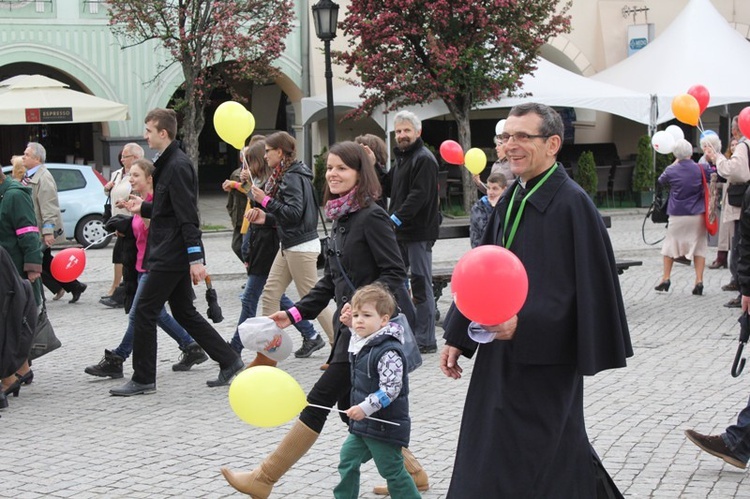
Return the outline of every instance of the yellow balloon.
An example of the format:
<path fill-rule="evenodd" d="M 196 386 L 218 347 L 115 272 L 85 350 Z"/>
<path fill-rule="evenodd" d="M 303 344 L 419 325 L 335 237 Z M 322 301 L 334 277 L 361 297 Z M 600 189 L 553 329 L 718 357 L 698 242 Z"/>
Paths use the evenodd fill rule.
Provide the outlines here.
<path fill-rule="evenodd" d="M 215 112 L 213 120 L 215 130 L 221 139 L 239 150 L 243 148 L 246 140 L 255 128 L 255 121 L 253 115 L 240 103 L 233 101 L 227 101 L 218 106 Z"/>
<path fill-rule="evenodd" d="M 487 164 L 487 158 L 485 153 L 481 149 L 477 148 L 471 148 L 465 153 L 464 162 L 465 166 L 472 174 L 477 175 L 483 171 Z"/>
<path fill-rule="evenodd" d="M 307 404 L 305 393 L 295 379 L 283 370 L 268 366 L 257 366 L 245 370 L 234 379 L 230 386 L 228 395 L 231 408 L 240 419 L 252 425 L 259 427 L 273 427 L 286 423 L 299 414 Z"/>
<path fill-rule="evenodd" d="M 689 94 L 682 94 L 674 97 L 671 105 L 672 111 L 678 121 L 690 125 L 695 126 L 699 123 L 700 111 L 700 107 L 696 98 Z"/>

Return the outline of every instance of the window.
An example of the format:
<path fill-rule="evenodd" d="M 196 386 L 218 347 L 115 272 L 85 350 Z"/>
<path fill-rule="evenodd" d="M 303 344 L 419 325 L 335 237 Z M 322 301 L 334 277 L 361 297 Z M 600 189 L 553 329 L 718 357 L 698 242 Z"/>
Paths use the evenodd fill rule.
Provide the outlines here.
<path fill-rule="evenodd" d="M 81 171 L 75 170 L 48 168 L 54 178 L 57 185 L 58 192 L 84 188 L 87 186 L 86 181 Z"/>

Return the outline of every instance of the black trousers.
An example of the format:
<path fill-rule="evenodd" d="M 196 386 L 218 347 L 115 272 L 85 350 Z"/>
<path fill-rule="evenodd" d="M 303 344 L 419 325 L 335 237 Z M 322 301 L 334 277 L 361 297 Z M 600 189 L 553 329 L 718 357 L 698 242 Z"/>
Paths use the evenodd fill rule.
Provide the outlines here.
<path fill-rule="evenodd" d="M 333 362 L 324 372 L 308 394 L 307 399 L 309 403 L 330 407 L 338 403 L 338 408 L 345 411 L 350 407 L 351 375 L 349 362 Z M 318 408 L 306 406 L 300 415 L 300 419 L 304 424 L 317 433 L 321 433 L 330 411 Z M 348 423 L 348 418 L 344 413 L 339 413 L 343 422 Z"/>
<path fill-rule="evenodd" d="M 159 271 L 151 271 L 148 279 L 144 285 L 136 308 L 133 351 L 133 381 L 144 384 L 155 382 L 156 374 L 157 343 L 156 338 L 156 321 L 164 304 L 168 301 L 174 317 L 206 352 L 210 358 L 219 363 L 222 369 L 230 367 L 239 356 L 210 324 L 197 311 L 193 303 L 192 283 L 189 273 L 184 271 L 171 272 Z"/>
<path fill-rule="evenodd" d="M 42 273 L 42 282 L 54 295 L 62 289 L 68 292 L 77 291 L 82 286 L 80 282 L 76 280 L 67 283 L 63 283 L 54 278 L 50 270 L 51 263 L 53 259 L 50 247 L 45 247 L 43 254 L 43 260 L 42 264 L 43 268 Z"/>

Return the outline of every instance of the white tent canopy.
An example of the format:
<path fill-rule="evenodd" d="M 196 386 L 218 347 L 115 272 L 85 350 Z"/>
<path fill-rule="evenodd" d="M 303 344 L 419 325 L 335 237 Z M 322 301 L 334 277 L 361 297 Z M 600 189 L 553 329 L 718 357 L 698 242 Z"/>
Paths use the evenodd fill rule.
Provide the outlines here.
<path fill-rule="evenodd" d="M 648 94 L 628 89 L 612 84 L 594 81 L 562 68 L 540 57 L 537 64 L 538 68 L 534 72 L 523 77 L 523 85 L 519 92 L 532 94 L 526 97 L 507 97 L 478 106 L 478 109 L 488 109 L 507 108 L 525 102 L 540 102 L 551 106 L 583 108 L 612 113 L 643 124 L 649 124 L 650 99 Z M 334 90 L 334 107 L 355 109 L 363 102 L 359 95 L 363 89 L 349 85 Z M 321 95 L 302 99 L 302 113 L 303 123 L 307 124 L 317 116 L 321 116 L 326 107 L 326 95 Z M 422 119 L 427 119 L 448 114 L 448 109 L 442 101 L 435 101 L 421 106 L 410 106 L 406 108 L 418 115 Z M 392 130 L 392 121 L 386 124 L 386 119 L 381 106 L 370 115 L 383 129 Z"/>
<path fill-rule="evenodd" d="M 659 108 L 657 124 L 672 120 L 671 101 L 677 95 L 684 94 L 692 85 L 701 84 L 707 88 L 711 96 L 709 106 L 713 106 L 750 101 L 750 43 L 738 33 L 714 7 L 709 0 L 691 0 L 688 4 L 665 30 L 656 39 L 634 55 L 591 77 L 598 82 L 615 83 L 635 91 L 658 96 Z"/>
<path fill-rule="evenodd" d="M 0 125 L 12 125 L 46 123 L 79 123 L 128 120 L 128 109 L 126 105 L 69 89 L 68 85 L 43 75 L 19 75 L 0 82 Z"/>

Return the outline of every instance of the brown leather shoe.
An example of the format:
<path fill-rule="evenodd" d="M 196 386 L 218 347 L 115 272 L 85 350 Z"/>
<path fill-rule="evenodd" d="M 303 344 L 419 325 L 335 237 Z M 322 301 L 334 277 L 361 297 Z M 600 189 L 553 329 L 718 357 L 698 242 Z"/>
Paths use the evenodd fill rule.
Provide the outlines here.
<path fill-rule="evenodd" d="M 725 261 L 722 262 L 717 259 L 717 260 L 708 265 L 709 270 L 710 269 L 714 269 L 727 268 L 727 262 Z"/>
<path fill-rule="evenodd" d="M 721 435 L 712 436 L 699 434 L 693 430 L 686 430 L 685 433 L 688 439 L 701 449 L 710 454 L 720 458 L 726 462 L 734 466 L 742 469 L 746 469 L 746 463 L 740 459 L 728 448 Z"/>
<path fill-rule="evenodd" d="M 728 282 L 730 283 L 724 285 L 721 287 L 722 291 L 739 291 L 739 287 L 737 282 L 732 281 Z"/>
<path fill-rule="evenodd" d="M 53 297 L 54 302 L 55 301 L 59 300 L 64 296 L 66 292 L 64 289 L 60 289 Z"/>

